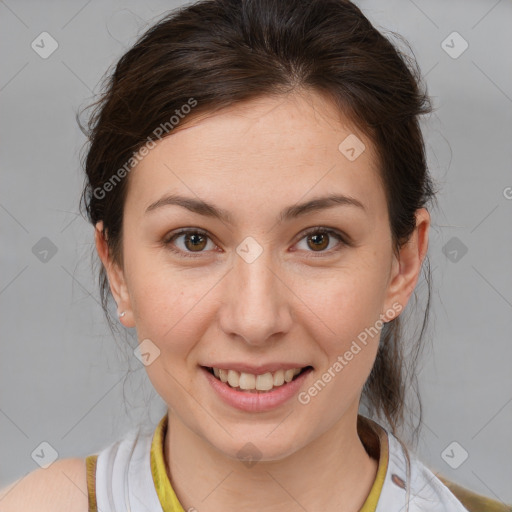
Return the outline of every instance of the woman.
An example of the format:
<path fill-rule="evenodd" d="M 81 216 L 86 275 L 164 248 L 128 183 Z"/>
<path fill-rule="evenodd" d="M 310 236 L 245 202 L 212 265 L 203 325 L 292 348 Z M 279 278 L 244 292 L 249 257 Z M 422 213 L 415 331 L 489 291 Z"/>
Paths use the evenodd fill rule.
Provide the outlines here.
<path fill-rule="evenodd" d="M 139 347 L 136 353 L 169 410 L 154 432 L 135 431 L 85 460 L 65 459 L 30 475 L 4 495 L 2 510 L 48 510 L 213 511 L 226 510 L 463 511 L 468 509 L 400 440 L 397 432 L 404 422 L 405 390 L 411 385 L 399 320 L 416 286 L 426 258 L 430 217 L 426 207 L 435 194 L 427 168 L 418 117 L 431 111 L 427 96 L 419 87 L 419 75 L 349 0 L 217 0 L 203 1 L 170 14 L 146 32 L 120 60 L 90 120 L 90 144 L 85 164 L 87 180 L 83 198 L 102 264 L 100 279 L 105 313 L 111 292 L 123 326 L 136 329 Z M 375 421 L 358 413 L 364 404 Z"/>

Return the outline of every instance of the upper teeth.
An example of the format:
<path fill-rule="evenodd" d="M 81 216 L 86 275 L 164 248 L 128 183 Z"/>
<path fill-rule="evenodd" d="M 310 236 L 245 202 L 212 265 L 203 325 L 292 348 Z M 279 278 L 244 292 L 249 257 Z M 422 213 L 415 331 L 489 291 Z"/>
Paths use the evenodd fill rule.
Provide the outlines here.
<path fill-rule="evenodd" d="M 299 368 L 284 370 L 280 369 L 275 372 L 268 372 L 260 375 L 256 375 L 248 373 L 216 368 L 213 368 L 214 375 L 223 382 L 227 383 L 234 388 L 239 387 L 243 390 L 252 390 L 267 391 L 284 384 L 284 382 L 289 382 L 302 370 Z"/>

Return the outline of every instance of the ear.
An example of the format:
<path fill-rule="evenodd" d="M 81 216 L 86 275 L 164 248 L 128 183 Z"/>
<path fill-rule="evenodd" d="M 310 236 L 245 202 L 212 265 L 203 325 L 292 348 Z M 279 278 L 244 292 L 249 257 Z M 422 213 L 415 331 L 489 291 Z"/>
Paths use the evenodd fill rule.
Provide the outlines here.
<path fill-rule="evenodd" d="M 424 208 L 416 210 L 416 227 L 409 240 L 400 248 L 398 260 L 394 255 L 390 276 L 385 306 L 387 310 L 396 311 L 395 318 L 405 308 L 413 292 L 419 278 L 423 261 L 427 253 L 429 236 L 430 220 L 430 213 Z M 386 322 L 393 318 L 388 316 Z M 398 303 L 401 307 L 400 309 L 396 308 Z"/>
<path fill-rule="evenodd" d="M 124 311 L 125 315 L 119 319 L 121 323 L 127 327 L 135 327 L 131 303 L 123 270 L 113 261 L 108 246 L 106 236 L 103 231 L 103 221 L 99 221 L 95 227 L 95 239 L 96 249 L 106 271 L 111 291 L 118 308 L 118 313 Z"/>

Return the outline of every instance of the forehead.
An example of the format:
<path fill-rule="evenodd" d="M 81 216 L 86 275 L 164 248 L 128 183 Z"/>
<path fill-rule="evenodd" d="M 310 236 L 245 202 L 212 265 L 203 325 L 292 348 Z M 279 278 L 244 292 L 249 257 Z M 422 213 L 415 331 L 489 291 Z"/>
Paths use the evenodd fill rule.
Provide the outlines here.
<path fill-rule="evenodd" d="M 314 93 L 270 97 L 263 97 L 228 107 L 218 112 L 190 120 L 184 119 L 181 127 L 157 143 L 130 173 L 127 201 L 127 206 L 143 210 L 166 193 L 178 193 L 208 200 L 230 211 L 263 207 L 268 210 L 275 206 L 277 212 L 284 205 L 335 192 L 358 198 L 373 215 L 381 215 L 385 201 L 374 148 L 368 137 L 355 128 L 349 120 L 340 113 L 330 101 Z"/>

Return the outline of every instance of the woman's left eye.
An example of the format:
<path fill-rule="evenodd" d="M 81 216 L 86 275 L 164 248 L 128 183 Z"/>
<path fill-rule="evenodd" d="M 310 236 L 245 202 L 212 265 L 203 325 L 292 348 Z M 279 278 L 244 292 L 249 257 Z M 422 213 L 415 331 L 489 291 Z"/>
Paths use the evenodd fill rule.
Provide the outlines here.
<path fill-rule="evenodd" d="M 206 232 L 198 229 L 182 230 L 169 236 L 164 240 L 164 244 L 170 248 L 173 252 L 185 257 L 196 257 L 205 251 L 208 245 L 208 240 L 215 248 L 216 246 Z M 306 245 L 310 250 L 306 249 L 306 252 L 318 252 L 322 255 L 338 251 L 344 246 L 349 245 L 343 236 L 337 232 L 331 229 L 321 228 L 312 228 L 302 234 L 302 238 L 298 241 L 306 240 Z M 338 239 L 338 244 L 328 250 L 324 250 L 329 247 L 332 238 Z M 182 248 L 175 248 L 175 241 L 183 237 Z"/>
<path fill-rule="evenodd" d="M 307 252 L 319 252 L 323 254 L 327 252 L 328 253 L 335 252 L 341 249 L 344 245 L 348 245 L 343 236 L 335 231 L 330 229 L 322 228 L 314 228 L 307 231 L 300 241 L 306 239 L 306 246 L 315 250 Z M 328 250 L 323 250 L 329 246 L 332 238 L 338 239 L 338 243 L 335 247 Z"/>

